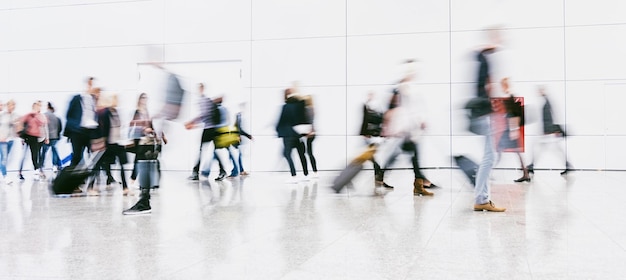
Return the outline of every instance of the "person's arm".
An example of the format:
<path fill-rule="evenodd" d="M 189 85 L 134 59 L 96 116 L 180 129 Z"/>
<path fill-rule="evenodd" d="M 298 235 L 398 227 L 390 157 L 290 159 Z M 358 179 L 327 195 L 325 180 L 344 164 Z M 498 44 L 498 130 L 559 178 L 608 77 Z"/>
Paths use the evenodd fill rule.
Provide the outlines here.
<path fill-rule="evenodd" d="M 252 136 L 242 129 L 241 124 L 241 113 L 238 113 L 236 116 L 236 120 L 235 125 L 237 130 L 239 134 L 244 136 L 248 138 L 248 139 L 252 139 Z"/>

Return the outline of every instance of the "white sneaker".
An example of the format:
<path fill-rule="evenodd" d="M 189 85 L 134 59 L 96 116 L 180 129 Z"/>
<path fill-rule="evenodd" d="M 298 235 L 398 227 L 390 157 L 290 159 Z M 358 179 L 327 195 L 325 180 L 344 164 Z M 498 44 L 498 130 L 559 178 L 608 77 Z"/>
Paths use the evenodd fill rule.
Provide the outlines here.
<path fill-rule="evenodd" d="M 13 184 L 14 181 L 10 178 L 9 177 L 5 177 L 1 180 L 7 185 L 9 185 Z"/>

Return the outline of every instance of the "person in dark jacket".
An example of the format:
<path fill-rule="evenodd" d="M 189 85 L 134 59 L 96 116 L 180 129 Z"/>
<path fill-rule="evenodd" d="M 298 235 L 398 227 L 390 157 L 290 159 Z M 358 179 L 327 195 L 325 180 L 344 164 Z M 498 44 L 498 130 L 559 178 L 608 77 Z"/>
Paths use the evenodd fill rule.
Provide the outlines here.
<path fill-rule="evenodd" d="M 47 107 L 48 111 L 44 114 L 47 118 L 48 124 L 49 142 L 42 145 L 40 160 L 42 169 L 45 162 L 45 158 L 47 153 L 50 148 L 52 152 L 52 163 L 54 171 L 62 169 L 62 163 L 57 150 L 56 145 L 60 138 L 61 132 L 63 128 L 61 120 L 54 114 L 55 110 L 52 103 L 48 102 Z"/>
<path fill-rule="evenodd" d="M 70 102 L 66 116 L 66 126 L 63 135 L 69 138 L 71 142 L 73 154 L 70 166 L 76 166 L 82 160 L 84 151 L 90 147 L 90 142 L 98 124 L 96 117 L 96 103 L 101 89 L 93 86 L 93 76 L 87 79 L 87 87 L 86 92 L 74 95 Z"/>
<path fill-rule="evenodd" d="M 98 125 L 97 136 L 104 139 L 106 146 L 106 150 L 94 169 L 94 176 L 100 169 L 104 169 L 107 175 L 107 186 L 116 181 L 112 177 L 110 165 L 118 161 L 120 165 L 120 174 L 124 195 L 128 195 L 130 191 L 128 187 L 125 174 L 124 165 L 128 162 L 125 149 L 119 143 L 121 138 L 120 128 L 121 124 L 117 108 L 117 95 L 111 94 L 102 97 L 99 103 L 101 109 L 97 111 L 98 119 Z M 95 179 L 95 175 L 88 184 L 88 195 L 96 195 L 99 193 L 93 189 Z"/>
<path fill-rule="evenodd" d="M 305 148 L 304 144 L 300 139 L 301 135 L 292 128 L 296 125 L 306 123 L 305 107 L 305 103 L 294 95 L 292 89 L 288 88 L 284 92 L 285 103 L 282 108 L 281 114 L 278 122 L 276 126 L 278 137 L 283 138 L 284 149 L 283 150 L 283 155 L 287 161 L 290 169 L 290 173 L 292 177 L 289 183 L 296 183 L 296 175 L 295 166 L 290 154 L 294 148 L 296 148 L 302 165 L 304 175 L 308 176 L 307 162 L 305 156 Z"/>
<path fill-rule="evenodd" d="M 558 152 L 560 156 L 565 159 L 565 170 L 561 172 L 561 175 L 566 175 L 573 167 L 567 159 L 567 156 L 563 148 L 558 140 L 563 140 L 565 136 L 565 132 L 560 124 L 555 124 L 553 116 L 552 106 L 545 92 L 545 88 L 541 85 L 538 89 L 538 93 L 544 98 L 544 104 L 542 112 L 543 128 L 543 136 L 538 145 L 541 149 L 533 148 L 533 161 L 526 167 L 530 173 L 534 173 L 534 162 L 536 162 L 540 155 L 545 154 L 537 151 L 542 150 L 546 150 L 545 146 L 549 144 L 553 144 L 555 149 L 550 149 Z"/>

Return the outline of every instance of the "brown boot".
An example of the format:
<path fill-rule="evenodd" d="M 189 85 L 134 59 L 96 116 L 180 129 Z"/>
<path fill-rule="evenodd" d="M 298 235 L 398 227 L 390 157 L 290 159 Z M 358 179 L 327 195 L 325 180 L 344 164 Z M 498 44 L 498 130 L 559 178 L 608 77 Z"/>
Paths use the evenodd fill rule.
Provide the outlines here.
<path fill-rule="evenodd" d="M 434 193 L 429 192 L 424 189 L 424 180 L 422 179 L 415 179 L 414 182 L 414 191 L 413 189 L 414 195 L 432 196 Z"/>
<path fill-rule="evenodd" d="M 474 207 L 474 211 L 483 211 L 498 212 L 502 212 L 506 211 L 506 208 L 500 208 L 496 207 L 494 203 L 491 201 L 487 202 L 489 203 L 481 204 L 475 204 Z"/>

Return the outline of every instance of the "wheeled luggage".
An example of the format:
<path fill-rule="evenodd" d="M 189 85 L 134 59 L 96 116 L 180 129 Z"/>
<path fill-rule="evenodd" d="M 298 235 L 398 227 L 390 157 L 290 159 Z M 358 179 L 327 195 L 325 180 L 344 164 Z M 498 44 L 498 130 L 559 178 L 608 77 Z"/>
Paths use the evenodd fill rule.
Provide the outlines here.
<path fill-rule="evenodd" d="M 363 164 L 367 161 L 372 159 L 374 154 L 376 151 L 376 146 L 372 145 L 368 147 L 369 148 L 356 158 L 335 178 L 331 187 L 337 194 L 363 169 Z"/>
<path fill-rule="evenodd" d="M 104 153 L 103 149 L 98 151 L 94 151 L 89 158 L 85 158 L 83 162 L 75 166 L 69 166 L 62 169 L 52 181 L 50 187 L 51 193 L 55 195 L 72 194 L 77 190 L 80 185 L 85 183 L 86 179 L 91 175 L 94 167 Z"/>

